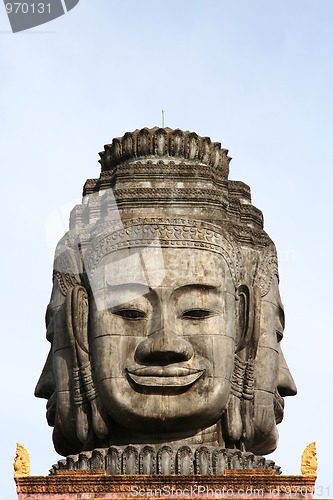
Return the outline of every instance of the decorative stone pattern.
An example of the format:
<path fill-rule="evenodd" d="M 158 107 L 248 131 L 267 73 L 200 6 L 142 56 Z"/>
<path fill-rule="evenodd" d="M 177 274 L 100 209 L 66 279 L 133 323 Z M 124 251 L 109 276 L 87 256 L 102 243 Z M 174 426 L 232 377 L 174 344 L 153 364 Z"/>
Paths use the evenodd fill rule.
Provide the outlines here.
<path fill-rule="evenodd" d="M 51 474 L 56 474 L 60 471 L 67 470 L 105 470 L 107 474 L 165 474 L 215 474 L 222 475 L 227 470 L 249 469 L 264 470 L 273 470 L 276 475 L 281 473 L 280 467 L 276 465 L 274 461 L 259 457 L 251 453 L 209 446 L 158 446 L 126 446 L 120 447 L 113 446 L 108 449 L 100 449 L 69 456 L 65 459 L 61 460 L 49 470 Z"/>
<path fill-rule="evenodd" d="M 13 466 L 14 466 L 14 478 L 22 477 L 31 475 L 30 474 L 30 458 L 29 454 L 27 450 L 22 444 L 18 443 L 17 442 L 16 453 Z"/>
<path fill-rule="evenodd" d="M 105 146 L 104 152 L 100 153 L 102 169 L 102 171 L 110 170 L 120 164 L 138 157 L 154 157 L 158 158 L 171 157 L 199 162 L 210 166 L 211 168 L 218 169 L 220 173 L 220 177 L 227 179 L 228 175 L 230 158 L 227 156 L 228 150 L 221 148 L 221 144 L 216 142 L 211 142 L 210 138 L 206 137 L 202 138 L 193 132 L 184 132 L 179 129 L 173 130 L 169 128 L 160 128 L 156 127 L 152 129 L 146 128 L 132 132 L 128 132 L 122 137 L 113 139 L 112 143 Z"/>
<path fill-rule="evenodd" d="M 317 459 L 316 450 L 316 443 L 312 441 L 305 449 L 302 454 L 301 463 L 301 471 L 303 475 L 308 476 L 316 476 L 317 474 L 318 463 Z"/>
<path fill-rule="evenodd" d="M 298 476 L 276 476 L 272 470 L 228 470 L 224 476 L 163 475 L 147 476 L 116 476 L 86 473 L 88 471 L 75 471 L 65 474 L 58 472 L 55 476 L 21 478 L 16 480 L 17 484 L 18 500 L 49 500 L 53 499 L 62 500 L 85 498 L 101 499 L 110 498 L 118 499 L 125 498 L 153 498 L 164 497 L 179 498 L 183 497 L 202 498 L 296 498 L 312 498 L 315 478 Z"/>
<path fill-rule="evenodd" d="M 114 231 L 110 234 L 109 230 L 95 238 L 94 242 L 89 246 L 85 256 L 85 264 L 91 278 L 100 261 L 105 255 L 128 247 L 135 248 L 141 248 L 145 246 L 163 248 L 183 248 L 190 247 L 194 249 L 198 249 L 221 254 L 227 262 L 236 287 L 239 283 L 240 277 L 240 269 L 242 265 L 242 257 L 241 253 L 237 247 L 232 241 L 228 241 L 227 235 L 217 227 L 211 224 L 196 222 L 184 219 L 144 219 L 131 221 L 130 227 L 123 228 L 118 231 Z"/>
<path fill-rule="evenodd" d="M 71 219 L 71 227 L 83 226 L 101 218 L 107 205 L 110 210 L 117 208 L 125 212 L 130 210 L 137 212 L 139 208 L 147 210 L 151 207 L 157 208 L 169 205 L 172 199 L 172 211 L 185 214 L 200 204 L 199 218 L 203 218 L 207 220 L 211 217 L 220 218 L 232 218 L 236 222 L 245 224 L 249 227 L 263 228 L 263 217 L 261 211 L 252 205 L 250 188 L 244 183 L 236 181 L 221 180 L 220 171 L 216 171 L 212 166 L 198 163 L 184 163 L 177 164 L 171 160 L 160 160 L 156 162 L 148 158 L 145 162 L 141 160 L 130 164 L 126 163 L 118 165 L 115 170 L 102 172 L 100 178 L 87 180 L 83 192 L 87 202 L 79 210 L 78 206 L 73 212 Z M 96 204 L 96 200 L 93 195 L 97 193 L 103 198 L 103 202 Z"/>

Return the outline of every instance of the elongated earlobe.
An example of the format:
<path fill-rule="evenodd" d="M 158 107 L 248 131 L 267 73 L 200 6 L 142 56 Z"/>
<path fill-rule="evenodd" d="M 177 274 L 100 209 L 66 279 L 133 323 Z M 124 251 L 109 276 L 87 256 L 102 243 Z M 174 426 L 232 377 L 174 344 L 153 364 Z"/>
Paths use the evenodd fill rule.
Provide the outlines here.
<path fill-rule="evenodd" d="M 253 421 L 254 409 L 253 405 L 254 391 L 254 361 L 256 356 L 260 327 L 260 290 L 255 287 L 251 289 L 244 284 L 237 288 L 236 303 L 236 341 L 235 360 L 231 391 L 227 407 L 222 419 L 222 426 L 226 445 L 231 447 L 236 446 L 243 450 L 247 449 L 247 444 L 252 441 L 254 432 L 253 425 Z"/>
<path fill-rule="evenodd" d="M 68 290 L 66 297 L 66 321 L 72 352 L 74 392 L 74 402 L 76 425 L 76 430 L 79 440 L 83 443 L 87 442 L 90 424 L 89 406 L 87 402 L 83 388 L 83 383 L 80 371 L 80 362 L 77 343 L 82 344 L 86 334 L 83 330 L 87 330 L 88 314 L 88 310 L 84 299 L 86 292 L 84 288 L 80 286 L 76 286 Z M 79 342 L 76 341 L 79 337 Z M 79 348 L 80 352 L 83 349 Z"/>
<path fill-rule="evenodd" d="M 250 343 L 253 331 L 254 317 L 254 307 L 252 295 L 248 286 L 243 284 L 238 287 L 236 294 L 236 330 L 237 328 L 236 337 L 236 353 L 242 350 L 246 346 Z"/>
<path fill-rule="evenodd" d="M 243 380 L 243 391 L 241 408 L 241 412 L 243 425 L 243 429 L 241 441 L 241 447 L 245 450 L 252 441 L 254 436 L 254 378 L 255 360 L 257 353 L 259 334 L 260 336 L 260 318 L 261 300 L 260 289 L 252 286 L 251 291 L 248 287 L 243 285 L 239 292 L 244 298 L 244 303 L 247 303 L 247 324 L 244 325 L 242 350 L 239 350 L 238 354 L 246 363 Z"/>
<path fill-rule="evenodd" d="M 91 365 L 89 356 L 88 323 L 89 307 L 87 290 L 81 286 L 75 286 L 67 295 L 67 325 L 72 346 L 73 358 L 74 386 L 74 401 L 76 409 L 77 427 L 78 437 L 82 443 L 87 443 L 90 438 L 91 426 L 98 438 L 102 438 L 109 434 L 109 430 L 107 422 L 107 417 L 104 412 L 93 382 Z"/>

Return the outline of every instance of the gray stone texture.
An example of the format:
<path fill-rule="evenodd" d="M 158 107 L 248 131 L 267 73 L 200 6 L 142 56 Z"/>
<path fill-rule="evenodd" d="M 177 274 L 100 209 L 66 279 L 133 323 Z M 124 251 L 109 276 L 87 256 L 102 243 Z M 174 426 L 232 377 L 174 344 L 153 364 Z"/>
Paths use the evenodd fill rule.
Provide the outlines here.
<path fill-rule="evenodd" d="M 89 179 L 84 187 L 82 204 L 72 210 L 69 230 L 57 246 L 54 263 L 53 289 L 46 316 L 47 337 L 51 344 L 50 352 L 36 389 L 36 396 L 47 398 L 47 421 L 54 428 L 53 439 L 56 450 L 67 458 L 64 462 L 68 468 L 104 468 L 125 473 L 158 473 L 159 463 L 165 470 L 191 474 L 198 470 L 216 473 L 213 456 L 220 453 L 228 468 L 249 468 L 248 463 L 259 464 L 262 456 L 276 449 L 278 434 L 275 426 L 283 419 L 284 397 L 296 394 L 296 388 L 281 350 L 284 321 L 283 305 L 280 299 L 277 256 L 274 244 L 264 230 L 262 213 L 251 204 L 250 188 L 245 183 L 228 180 L 230 158 L 220 144 L 192 133 L 158 127 L 134 131 L 116 139 L 100 153 L 102 170 L 99 179 Z"/>
<path fill-rule="evenodd" d="M 276 475 L 281 473 L 280 467 L 276 465 L 274 461 L 268 460 L 261 456 L 257 456 L 250 452 L 244 452 L 212 446 L 187 446 L 151 445 L 137 446 L 131 445 L 127 446 L 112 446 L 108 448 L 103 448 L 68 456 L 54 465 L 50 471 L 51 475 L 56 474 L 58 470 L 106 470 L 106 474 L 161 474 L 165 475 L 174 474 L 206 474 L 211 475 L 223 474 L 225 470 L 253 469 L 262 470 L 273 469 Z"/>

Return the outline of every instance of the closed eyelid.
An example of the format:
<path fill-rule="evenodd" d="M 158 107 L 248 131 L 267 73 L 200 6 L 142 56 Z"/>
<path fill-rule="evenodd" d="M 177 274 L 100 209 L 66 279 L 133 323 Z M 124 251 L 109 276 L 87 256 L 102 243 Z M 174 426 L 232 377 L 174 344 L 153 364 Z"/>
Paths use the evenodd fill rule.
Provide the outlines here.
<path fill-rule="evenodd" d="M 207 284 L 193 283 L 195 284 L 188 284 L 184 285 L 181 287 L 178 288 L 181 289 L 188 289 L 207 290 L 211 290 L 216 291 L 221 287 L 219 286 Z"/>
<path fill-rule="evenodd" d="M 112 313 L 113 314 L 129 320 L 134 321 L 146 319 L 147 315 L 146 312 L 141 310 L 134 307 L 126 308 L 122 307 L 118 307 L 113 310 Z"/>
<path fill-rule="evenodd" d="M 217 312 L 209 309 L 203 308 L 198 308 L 194 307 L 187 310 L 186 310 L 181 314 L 181 318 L 186 319 L 194 319 L 199 320 L 206 319 L 211 317 L 216 316 Z"/>

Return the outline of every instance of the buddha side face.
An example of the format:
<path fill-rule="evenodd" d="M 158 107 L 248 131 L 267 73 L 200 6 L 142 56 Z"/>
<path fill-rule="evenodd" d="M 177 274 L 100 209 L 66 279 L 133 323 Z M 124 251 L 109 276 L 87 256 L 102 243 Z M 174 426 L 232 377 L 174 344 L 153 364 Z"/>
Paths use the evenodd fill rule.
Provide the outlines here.
<path fill-rule="evenodd" d="M 276 427 L 283 419 L 284 411 L 284 397 L 296 395 L 297 391 L 296 386 L 282 351 L 281 344 L 285 324 L 284 317 L 284 310 L 280 296 L 277 277 L 275 277 L 268 293 L 262 298 L 261 307 L 260 333 L 256 363 L 257 370 L 256 375 L 254 419 L 254 426 L 255 432 L 254 441 L 250 446 L 251 451 L 258 454 L 266 454 L 275 450 L 278 442 L 278 433 Z"/>
<path fill-rule="evenodd" d="M 162 249 L 146 248 L 143 255 L 137 253 L 128 260 L 128 251 L 117 251 L 102 258 L 91 282 L 92 290 L 90 313 L 90 348 L 96 388 L 111 419 L 121 427 L 134 430 L 143 435 L 177 435 L 184 430 L 192 434 L 217 422 L 226 407 L 230 391 L 236 345 L 236 293 L 229 269 L 222 256 L 205 251 L 190 249 Z M 129 260 L 134 265 L 128 266 Z"/>

